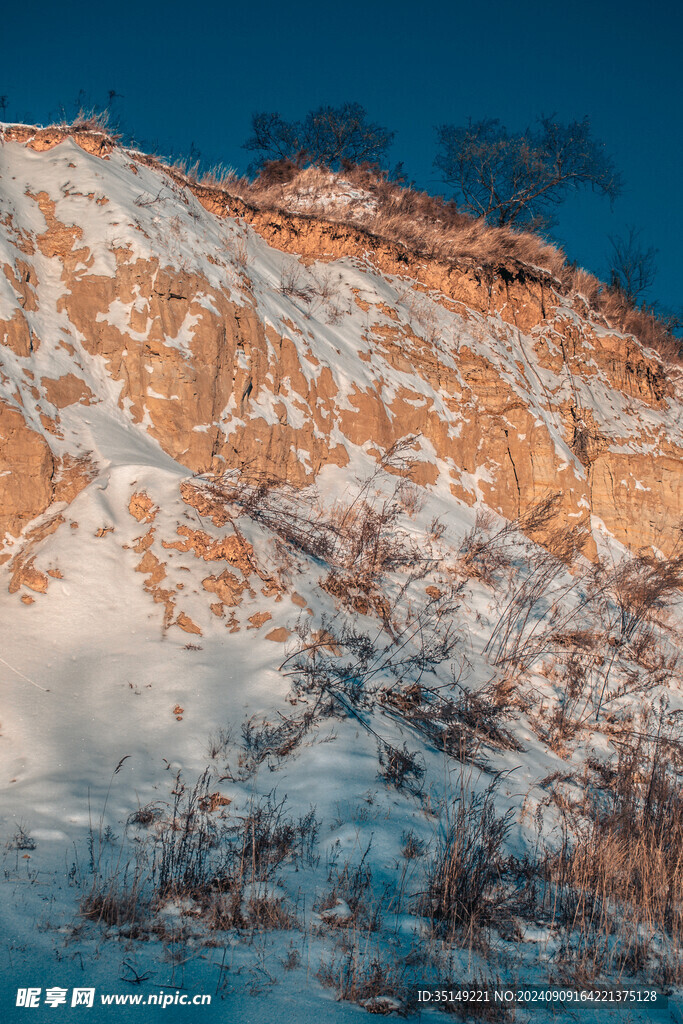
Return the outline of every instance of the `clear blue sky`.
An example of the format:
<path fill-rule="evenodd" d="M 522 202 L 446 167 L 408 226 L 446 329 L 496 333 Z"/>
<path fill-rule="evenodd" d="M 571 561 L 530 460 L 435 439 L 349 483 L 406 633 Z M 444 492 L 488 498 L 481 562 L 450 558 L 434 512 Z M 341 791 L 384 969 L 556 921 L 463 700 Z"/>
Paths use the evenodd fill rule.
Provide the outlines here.
<path fill-rule="evenodd" d="M 623 174 L 627 189 L 611 210 L 608 202 L 583 192 L 563 206 L 556 234 L 570 258 L 598 273 L 604 273 L 609 234 L 621 234 L 630 222 L 643 228 L 643 240 L 658 249 L 658 278 L 650 297 L 678 310 L 681 306 L 683 212 L 680 191 L 683 160 L 681 58 L 683 15 L 679 0 L 652 3 L 608 0 L 434 0 L 427 4 L 380 0 L 349 0 L 335 5 L 307 0 L 188 4 L 170 0 L 163 4 L 71 0 L 65 4 L 30 2 L 5 6 L 3 13 L 3 58 L 0 70 L 0 93 L 8 96 L 7 119 L 45 122 L 63 106 L 70 112 L 81 89 L 90 104 L 105 105 L 109 89 L 122 94 L 115 107 L 124 129 L 164 154 L 183 154 L 195 143 L 206 163 L 223 163 L 243 171 L 249 156 L 239 147 L 249 133 L 251 112 L 274 109 L 296 118 L 315 106 L 358 100 L 373 119 L 397 131 L 391 162 L 404 161 L 406 172 L 425 188 L 442 190 L 433 173 L 434 125 L 492 116 L 519 130 L 544 113 L 567 121 L 587 115 Z"/>

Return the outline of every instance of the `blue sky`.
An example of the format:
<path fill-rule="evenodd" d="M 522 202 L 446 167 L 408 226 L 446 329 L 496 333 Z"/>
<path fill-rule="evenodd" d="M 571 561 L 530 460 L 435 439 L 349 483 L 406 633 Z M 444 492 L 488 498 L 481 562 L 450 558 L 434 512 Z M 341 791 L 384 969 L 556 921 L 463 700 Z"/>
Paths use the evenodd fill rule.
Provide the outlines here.
<path fill-rule="evenodd" d="M 432 192 L 444 190 L 432 170 L 435 125 L 493 116 L 520 130 L 542 114 L 554 114 L 563 121 L 589 116 L 595 135 L 604 140 L 625 180 L 625 194 L 613 204 L 585 192 L 574 196 L 562 208 L 555 233 L 570 258 L 604 275 L 609 234 L 623 234 L 628 223 L 643 228 L 643 242 L 658 248 L 658 277 L 650 297 L 674 309 L 681 307 L 683 204 L 680 197 L 683 132 L 680 50 L 683 39 L 683 7 L 673 0 L 651 3 L 575 0 L 490 0 L 419 3 L 347 0 L 334 6 L 307 0 L 188 4 L 173 0 L 163 4 L 71 2 L 63 6 L 41 1 L 4 8 L 0 93 L 8 96 L 7 119 L 45 121 L 72 107 L 81 89 L 90 104 L 105 105 L 109 89 L 121 94 L 115 108 L 126 131 L 163 154 L 184 154 L 194 142 L 206 163 L 222 163 L 243 171 L 249 158 L 240 146 L 249 134 L 251 112 L 274 109 L 295 118 L 316 106 L 354 100 L 364 104 L 371 118 L 396 131 L 391 163 L 403 160 L 407 174 Z"/>

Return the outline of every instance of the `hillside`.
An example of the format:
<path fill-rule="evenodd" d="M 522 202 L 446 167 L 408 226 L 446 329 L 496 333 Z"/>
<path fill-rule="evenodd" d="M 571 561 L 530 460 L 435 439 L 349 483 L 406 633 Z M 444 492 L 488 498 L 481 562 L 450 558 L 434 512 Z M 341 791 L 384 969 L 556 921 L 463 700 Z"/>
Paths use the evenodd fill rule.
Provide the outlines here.
<path fill-rule="evenodd" d="M 353 220 L 343 211 L 375 201 L 343 176 L 331 176 L 324 195 L 283 188 L 280 208 L 189 178 L 97 131 L 0 127 L 0 498 L 3 714 L 0 756 L 5 854 L 3 993 L 12 1009 L 19 985 L 97 985 L 99 992 L 211 992 L 196 1019 L 288 1020 L 329 1013 L 354 1020 L 362 1010 L 416 1012 L 410 989 L 418 982 L 679 984 L 683 889 L 674 840 L 683 836 L 680 796 L 680 617 L 683 430 L 678 375 L 636 337 L 621 333 L 550 265 L 420 252 Z"/>

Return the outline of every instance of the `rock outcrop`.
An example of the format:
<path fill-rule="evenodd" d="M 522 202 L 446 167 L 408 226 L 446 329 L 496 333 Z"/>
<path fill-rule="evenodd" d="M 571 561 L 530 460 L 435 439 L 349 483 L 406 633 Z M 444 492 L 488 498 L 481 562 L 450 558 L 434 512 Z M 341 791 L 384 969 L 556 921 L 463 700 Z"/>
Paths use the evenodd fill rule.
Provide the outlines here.
<path fill-rule="evenodd" d="M 455 501 L 485 504 L 511 520 L 548 493 L 560 493 L 560 523 L 583 532 L 585 553 L 594 552 L 591 531 L 596 516 L 617 539 L 635 549 L 648 545 L 668 554 L 677 543 L 682 515 L 680 402 L 660 360 L 637 341 L 613 330 L 577 296 L 563 294 L 548 274 L 432 261 L 350 227 L 295 213 L 258 211 L 216 189 L 183 182 L 150 160 L 115 146 L 103 133 L 5 127 L 0 152 L 3 193 L 0 222 L 0 532 L 9 542 L 55 502 L 68 502 L 97 475 L 98 466 L 120 458 L 124 432 L 161 449 L 191 474 L 219 474 L 238 468 L 245 477 L 285 480 L 298 487 L 312 483 L 326 465 L 345 467 L 360 455 L 374 461 L 403 437 L 413 437 L 411 476 L 421 487 L 447 486 Z M 203 580 L 222 614 L 238 600 L 243 581 L 227 568 Z M 162 594 L 160 568 L 145 554 L 139 569 Z M 195 547 L 203 541 L 187 527 L 175 544 Z"/>

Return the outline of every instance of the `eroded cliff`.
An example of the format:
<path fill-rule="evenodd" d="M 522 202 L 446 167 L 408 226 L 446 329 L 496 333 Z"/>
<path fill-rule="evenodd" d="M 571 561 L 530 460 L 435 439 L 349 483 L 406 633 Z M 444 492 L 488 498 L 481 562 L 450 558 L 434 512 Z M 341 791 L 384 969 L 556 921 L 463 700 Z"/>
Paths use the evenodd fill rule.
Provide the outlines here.
<path fill-rule="evenodd" d="M 5 562 L 13 556 L 16 539 L 45 511 L 59 513 L 104 467 L 144 459 L 149 446 L 158 446 L 189 475 L 239 469 L 244 477 L 285 480 L 299 488 L 314 481 L 323 467 L 375 461 L 398 440 L 412 436 L 412 479 L 421 486 L 448 489 L 456 502 L 483 503 L 511 520 L 548 493 L 560 493 L 560 525 L 582 529 L 586 555 L 594 552 L 591 532 L 597 521 L 631 549 L 650 546 L 668 555 L 677 543 L 682 515 L 680 402 L 657 354 L 616 331 L 577 294 L 567 294 L 550 274 L 536 268 L 483 266 L 426 258 L 353 227 L 300 212 L 262 211 L 216 188 L 197 185 L 96 133 L 4 127 L 0 150 L 0 533 L 6 538 Z"/>

